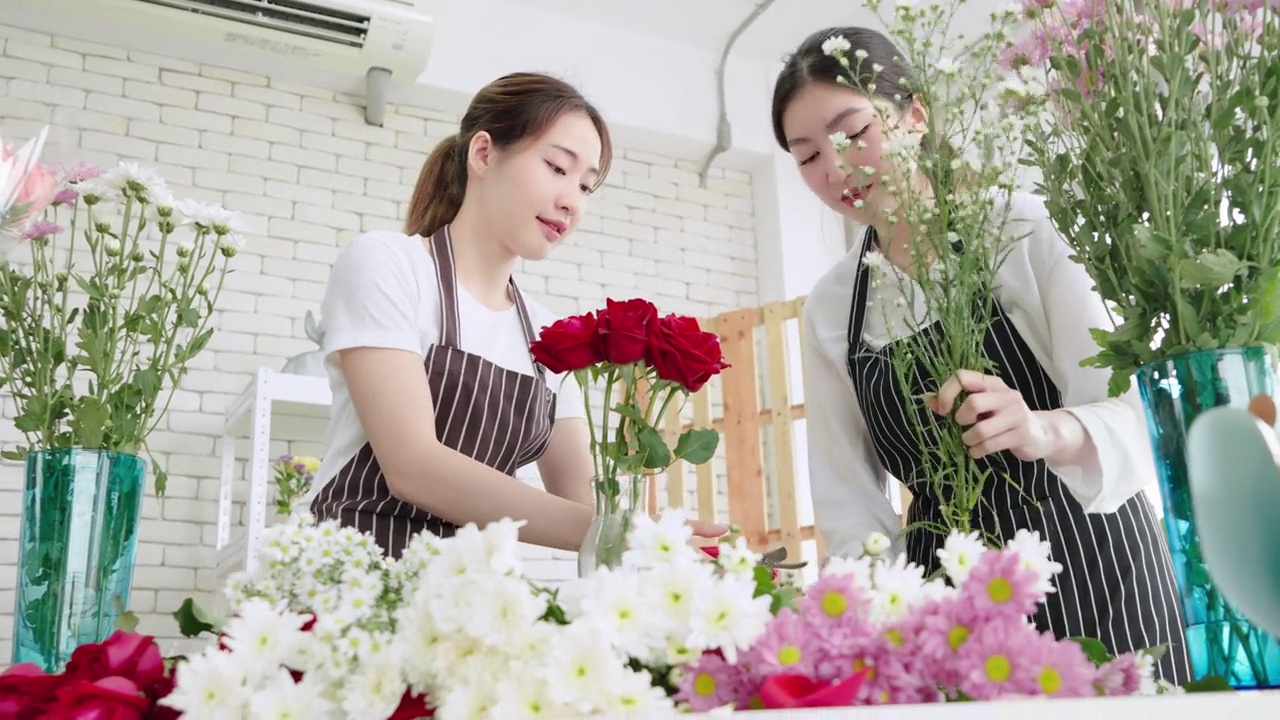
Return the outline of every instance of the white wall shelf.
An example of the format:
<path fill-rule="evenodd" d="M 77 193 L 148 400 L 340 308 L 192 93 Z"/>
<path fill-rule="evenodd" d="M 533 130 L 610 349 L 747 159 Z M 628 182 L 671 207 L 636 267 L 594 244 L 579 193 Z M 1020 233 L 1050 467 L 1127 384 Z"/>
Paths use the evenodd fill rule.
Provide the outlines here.
<path fill-rule="evenodd" d="M 286 432 L 303 422 L 311 425 L 328 419 L 332 395 L 326 378 L 282 373 L 269 368 L 259 368 L 247 386 L 231 403 L 226 414 L 220 443 L 221 467 L 215 562 L 216 584 L 220 587 L 229 572 L 238 569 L 255 570 L 257 552 L 267 520 L 267 503 L 272 477 L 271 441 L 282 436 L 294 437 Z M 233 496 L 238 442 L 242 439 L 249 439 L 247 516 L 243 535 L 232 539 Z"/>

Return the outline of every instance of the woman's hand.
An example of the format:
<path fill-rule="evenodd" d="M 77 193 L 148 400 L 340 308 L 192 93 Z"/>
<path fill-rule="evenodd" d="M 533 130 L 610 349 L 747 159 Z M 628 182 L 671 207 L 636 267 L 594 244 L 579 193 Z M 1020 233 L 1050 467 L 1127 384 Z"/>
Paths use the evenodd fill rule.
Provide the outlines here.
<path fill-rule="evenodd" d="M 1007 449 L 1020 460 L 1028 461 L 1046 458 L 1054 452 L 1054 434 L 1045 414 L 1031 411 L 1020 392 L 1008 387 L 1001 378 L 968 370 L 962 370 L 943 384 L 936 395 L 926 403 L 935 413 L 949 415 L 961 391 L 969 392 L 968 396 L 955 412 L 955 421 L 968 429 L 961 435 L 972 457 L 979 458 Z"/>

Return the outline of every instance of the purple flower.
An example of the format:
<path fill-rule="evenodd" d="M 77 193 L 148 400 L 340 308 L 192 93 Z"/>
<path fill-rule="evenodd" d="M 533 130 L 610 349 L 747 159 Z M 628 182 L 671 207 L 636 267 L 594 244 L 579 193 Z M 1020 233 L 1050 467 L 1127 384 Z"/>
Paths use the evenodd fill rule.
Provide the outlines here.
<path fill-rule="evenodd" d="M 38 238 L 50 237 L 62 233 L 64 229 L 60 226 L 52 222 L 44 220 L 36 220 L 30 224 L 22 236 L 23 241 Z"/>
<path fill-rule="evenodd" d="M 71 188 L 64 188 L 56 194 L 53 201 L 53 205 L 57 206 L 74 204 L 77 200 L 79 196 L 78 192 Z"/>

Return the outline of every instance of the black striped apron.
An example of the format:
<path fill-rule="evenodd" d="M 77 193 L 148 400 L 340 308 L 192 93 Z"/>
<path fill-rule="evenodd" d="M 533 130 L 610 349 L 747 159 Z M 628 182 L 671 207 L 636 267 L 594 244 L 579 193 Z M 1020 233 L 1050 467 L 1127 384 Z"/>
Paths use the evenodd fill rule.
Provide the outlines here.
<path fill-rule="evenodd" d="M 1111 514 L 1087 513 L 1043 460 L 1023 462 L 1007 451 L 980 460 L 994 470 L 974 515 L 974 526 L 1003 542 L 1012 539 L 1018 529 L 1038 531 L 1042 540 L 1050 543 L 1052 558 L 1064 567 L 1053 580 L 1056 589 L 1038 609 L 1034 619 L 1037 628 L 1060 637 L 1088 637 L 1100 639 L 1114 654 L 1168 643 L 1172 646 L 1157 665 L 1156 676 L 1180 685 L 1191 680 L 1181 610 L 1167 547 L 1159 524 L 1146 497 L 1140 493 Z M 916 444 L 907 412 L 932 413 L 921 404 L 908 410 L 890 359 L 899 341 L 874 351 L 862 340 L 869 288 L 868 269 L 862 260 L 876 239 L 869 229 L 864 240 L 850 313 L 847 367 L 882 468 L 901 481 L 916 495 L 908 512 L 908 523 L 942 521 L 938 499 L 920 476 L 924 450 Z M 1020 392 L 1033 412 L 1062 408 L 1061 393 L 994 298 L 994 313 L 983 347 L 996 369 L 991 372 Z M 907 559 L 933 573 L 940 567 L 936 553 L 946 539 L 931 530 L 910 531 L 906 540 Z M 917 393 L 924 393 L 927 370 L 917 365 Z M 946 332 L 937 321 L 919 332 L 938 334 Z"/>
<path fill-rule="evenodd" d="M 435 411 L 435 431 L 441 444 L 513 477 L 517 469 L 538 459 L 547 448 L 552 434 L 556 397 L 546 382 L 545 369 L 532 358 L 535 376 L 510 370 L 460 348 L 458 289 L 450 237 L 447 225 L 431 237 L 442 315 L 441 340 L 427 350 L 424 365 Z M 352 458 L 312 500 L 311 511 L 319 521 L 332 519 L 371 534 L 388 555 L 397 559 L 414 536 L 425 531 L 444 537 L 452 536 L 459 525 L 398 499 L 391 494 L 369 442 Z M 528 344 L 536 337 L 523 296 L 512 278 L 510 288 Z"/>

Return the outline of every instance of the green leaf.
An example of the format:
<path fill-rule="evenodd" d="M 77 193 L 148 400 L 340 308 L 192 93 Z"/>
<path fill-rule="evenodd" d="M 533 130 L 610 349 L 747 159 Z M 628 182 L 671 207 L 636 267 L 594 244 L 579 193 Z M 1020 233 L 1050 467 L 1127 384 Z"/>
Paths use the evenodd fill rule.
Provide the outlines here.
<path fill-rule="evenodd" d="M 216 634 L 217 628 L 206 614 L 196 604 L 193 598 L 188 597 L 172 615 L 178 624 L 179 630 L 184 637 L 196 637 L 205 633 Z"/>
<path fill-rule="evenodd" d="M 642 426 L 646 424 L 643 416 L 640 412 L 638 408 L 630 404 L 619 403 L 613 407 L 614 412 Z"/>
<path fill-rule="evenodd" d="M 135 632 L 140 622 L 139 617 L 131 611 L 124 611 L 119 616 L 115 624 L 115 629 L 130 633 Z"/>
<path fill-rule="evenodd" d="M 93 448 L 102 447 L 110 413 L 110 409 L 96 397 L 86 396 L 81 399 L 80 407 L 76 409 L 68 423 L 75 439 L 75 444 L 82 447 Z"/>
<path fill-rule="evenodd" d="M 1099 666 L 1114 659 L 1105 646 L 1098 640 L 1092 638 L 1080 637 L 1072 637 L 1068 639 L 1080 645 L 1084 651 L 1086 656 L 1097 666 Z"/>
<path fill-rule="evenodd" d="M 1218 248 L 1193 258 L 1186 258 L 1179 261 L 1177 268 L 1184 287 L 1197 287 L 1206 286 L 1213 288 L 1229 283 L 1246 269 L 1250 263 L 1241 260 L 1227 248 Z"/>
<path fill-rule="evenodd" d="M 167 485 L 167 474 L 163 469 L 158 466 L 154 466 L 155 484 L 155 490 L 157 497 L 161 497 L 164 495 Z"/>
<path fill-rule="evenodd" d="M 777 586 L 772 577 L 772 572 L 768 567 L 757 565 L 754 569 L 755 590 L 752 597 L 758 597 L 770 594 L 777 590 Z"/>
<path fill-rule="evenodd" d="M 636 438 L 644 452 L 643 467 L 650 469 L 663 469 L 670 465 L 672 461 L 671 452 L 659 432 L 651 427 L 643 426 L 636 432 Z"/>
<path fill-rule="evenodd" d="M 770 610 L 775 615 L 785 607 L 795 609 L 797 597 L 796 588 L 788 586 L 784 586 L 779 588 L 774 592 Z"/>
<path fill-rule="evenodd" d="M 1216 675 L 1209 675 L 1196 680 L 1192 681 L 1181 687 L 1185 692 L 1190 693 L 1219 692 L 1233 692 L 1234 690 L 1224 676 Z"/>
<path fill-rule="evenodd" d="M 720 437 L 719 432 L 713 429 L 690 429 L 681 434 L 676 444 L 675 451 L 675 457 L 696 465 L 708 462 L 714 455 L 718 445 Z"/>
<path fill-rule="evenodd" d="M 26 450 L 6 450 L 4 451 L 0 451 L 0 458 L 13 461 L 24 461 L 27 454 Z"/>

